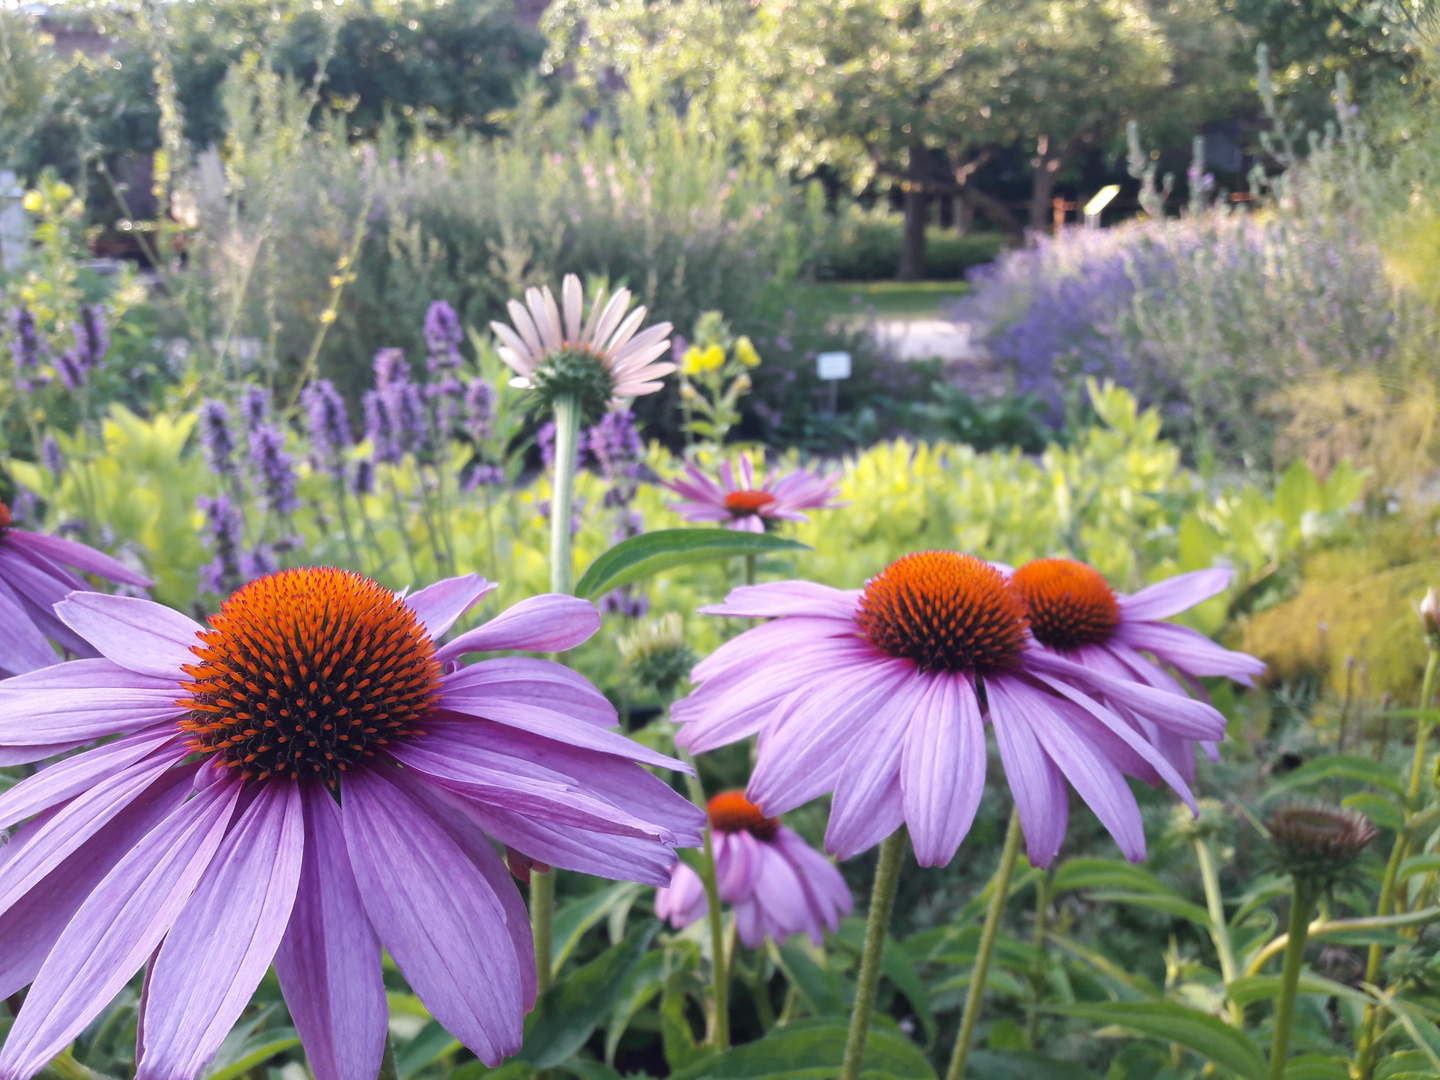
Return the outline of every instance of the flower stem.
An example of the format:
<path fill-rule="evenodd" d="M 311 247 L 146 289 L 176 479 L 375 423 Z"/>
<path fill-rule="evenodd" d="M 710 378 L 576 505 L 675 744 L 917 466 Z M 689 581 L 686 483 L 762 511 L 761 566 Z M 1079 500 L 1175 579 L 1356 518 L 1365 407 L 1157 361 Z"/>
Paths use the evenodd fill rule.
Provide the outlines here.
<path fill-rule="evenodd" d="M 1196 837 L 1193 842 L 1205 892 L 1211 924 L 1211 936 L 1216 949 L 1223 982 L 1227 987 L 1239 975 L 1226 920 L 1214 857 L 1204 837 Z M 1227 998 L 1227 1013 L 1233 1025 L 1243 1028 L 1243 1011 L 1239 1005 Z"/>
<path fill-rule="evenodd" d="M 553 417 L 556 428 L 554 449 L 555 453 L 551 505 L 551 592 L 569 594 L 573 587 L 573 560 L 571 526 L 574 500 L 575 468 L 580 416 L 579 402 L 572 395 L 561 395 L 554 400 Z"/>
<path fill-rule="evenodd" d="M 854 1007 L 852 1014 L 840 1080 L 857 1080 L 862 1064 L 876 997 L 882 957 L 903 855 L 906 836 L 901 827 L 881 844 L 873 885 Z"/>
<path fill-rule="evenodd" d="M 1036 895 L 1035 922 L 1032 941 L 1035 952 L 1035 961 L 1031 971 L 1032 1005 L 1026 1022 L 1026 1047 L 1033 1051 L 1038 1043 L 1039 1007 L 1044 992 L 1046 980 L 1045 965 L 1045 939 L 1048 911 L 1050 905 L 1053 874 L 1047 871 L 1038 881 Z"/>
<path fill-rule="evenodd" d="M 1012 810 L 999 866 L 991 883 L 992 893 L 971 975 L 961 1026 L 945 1080 L 958 1080 L 962 1077 L 971 1042 L 978 1019 L 990 962 L 998 934 L 1000 920 L 1008 896 L 1010 883 L 1017 860 L 1022 833 L 1018 810 Z"/>
<path fill-rule="evenodd" d="M 707 819 L 705 828 L 702 861 L 699 871 L 707 902 L 707 917 L 713 954 L 711 996 L 707 1018 L 710 1028 L 707 1039 L 719 1050 L 728 1049 L 730 1028 L 728 1011 L 729 997 L 729 970 L 713 843 L 712 829 Z M 704 791 L 692 754 L 680 747 L 677 752 L 682 760 L 693 770 L 686 780 L 691 801 L 703 810 L 707 807 Z"/>
<path fill-rule="evenodd" d="M 1292 892 L 1287 943 L 1282 970 L 1280 994 L 1277 1004 L 1268 1080 L 1283 1080 L 1285 1072 L 1298 986 L 1310 921 L 1318 896 L 1314 886 L 1296 879 Z"/>
<path fill-rule="evenodd" d="M 551 505 L 551 592 L 569 595 L 573 589 L 572 542 L 570 528 L 574 499 L 575 465 L 580 414 L 579 403 L 573 396 L 562 395 L 553 402 L 553 416 L 556 427 L 555 458 Z M 531 921 L 537 968 L 538 990 L 543 993 L 552 983 L 552 929 L 556 870 L 532 877 L 531 894 Z"/>
<path fill-rule="evenodd" d="M 1381 892 L 1375 914 L 1381 917 L 1391 914 L 1394 903 L 1399 871 L 1408 847 L 1408 836 L 1403 826 L 1397 833 L 1382 883 Z M 1417 805 L 1432 722 L 1423 715 L 1417 719 L 1415 752 L 1408 787 L 1405 814 L 1407 824 Z M 1364 1011 L 1359 1049 L 1359 1072 L 1361 1077 L 1370 1077 L 1375 1064 L 1375 1039 L 1379 1012 L 1373 1004 L 1367 1004 Z M 1428 655 L 1419 704 L 1421 710 L 1428 709 L 1434 694 L 1437 675 L 1440 671 L 1440 651 L 1432 643 Z M 1371 985 L 1377 984 L 1384 946 L 1372 943 L 1367 959 L 1365 982 Z"/>

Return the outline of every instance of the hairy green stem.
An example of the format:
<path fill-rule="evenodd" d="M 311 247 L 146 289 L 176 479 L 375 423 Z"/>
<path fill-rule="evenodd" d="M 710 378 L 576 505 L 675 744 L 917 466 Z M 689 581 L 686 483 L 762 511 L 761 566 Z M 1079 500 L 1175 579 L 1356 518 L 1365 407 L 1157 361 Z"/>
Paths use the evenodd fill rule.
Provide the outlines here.
<path fill-rule="evenodd" d="M 712 828 L 706 820 L 700 875 L 707 900 L 707 917 L 713 953 L 711 999 L 707 1013 L 708 1039 L 719 1051 L 729 1048 L 729 970 L 722 912 L 714 854 Z M 677 748 L 678 755 L 693 771 L 686 779 L 690 800 L 704 811 L 707 804 L 703 787 L 692 755 L 683 748 Z"/>
<path fill-rule="evenodd" d="M 1053 874 L 1047 871 L 1037 884 L 1035 924 L 1032 939 L 1036 957 L 1030 979 L 1033 998 L 1026 1025 L 1026 1046 L 1031 1050 L 1035 1050 L 1038 1040 L 1039 1008 L 1045 985 L 1045 952 L 1047 919 L 1052 893 Z"/>
<path fill-rule="evenodd" d="M 1280 995 L 1277 1001 L 1268 1080 L 1283 1080 L 1286 1069 L 1288 1051 L 1298 987 L 1310 922 L 1317 898 L 1317 891 L 1314 885 L 1296 880 L 1292 892 L 1287 942 L 1282 969 Z"/>
<path fill-rule="evenodd" d="M 551 506 L 551 592 L 570 595 L 573 587 L 572 542 L 570 527 L 574 500 L 575 468 L 580 412 L 578 400 L 570 396 L 561 396 L 554 401 L 553 418 L 556 426 L 555 459 Z M 531 878 L 531 921 L 537 968 L 538 988 L 543 993 L 552 983 L 552 930 L 556 870 Z"/>
<path fill-rule="evenodd" d="M 1403 826 L 1397 833 L 1384 876 L 1376 911 L 1378 918 L 1391 914 L 1394 904 L 1399 871 L 1405 857 L 1408 844 L 1407 830 Z M 1416 810 L 1424 771 L 1424 765 L 1432 723 L 1422 714 L 1417 720 L 1414 757 L 1408 786 L 1405 819 L 1407 824 Z M 1359 1043 L 1359 1074 L 1366 1079 L 1372 1074 L 1375 1064 L 1375 1042 L 1379 1011 L 1373 1004 L 1367 1004 L 1364 1010 Z M 1431 642 L 1419 702 L 1420 710 L 1428 710 L 1433 697 L 1437 675 L 1440 671 L 1440 650 Z M 1377 984 L 1384 949 L 1381 944 L 1372 944 L 1367 959 L 1365 982 L 1371 985 Z"/>
<path fill-rule="evenodd" d="M 992 893 L 972 971 L 960 1029 L 945 1080 L 958 1080 L 962 1077 L 971 1042 L 978 1019 L 989 967 L 1023 834 L 1017 809 L 1012 810 L 999 866 L 991 883 Z"/>
<path fill-rule="evenodd" d="M 857 1080 L 860 1074 L 877 992 L 882 958 L 907 835 L 902 826 L 881 844 L 873 885 L 855 999 L 841 1072 L 839 1080 Z"/>
<path fill-rule="evenodd" d="M 1230 937 L 1219 884 L 1217 868 L 1211 850 L 1203 837 L 1196 837 L 1193 842 L 1205 893 L 1211 925 L 1211 934 L 1218 958 L 1223 982 L 1227 987 L 1238 977 L 1238 969 Z M 1227 1013 L 1232 1024 L 1243 1029 L 1243 1009 L 1235 1002 L 1227 998 Z"/>
<path fill-rule="evenodd" d="M 41 1075 L 42 1078 L 49 1077 L 55 1080 L 105 1080 L 103 1075 L 75 1060 L 72 1053 L 72 1048 L 68 1047 L 50 1061 Z"/>
<path fill-rule="evenodd" d="M 573 587 L 571 519 L 573 511 L 575 479 L 575 464 L 580 418 L 579 402 L 573 396 L 563 395 L 554 400 L 553 417 L 556 428 L 554 450 L 554 473 L 550 511 L 551 525 L 551 592 L 569 594 Z"/>

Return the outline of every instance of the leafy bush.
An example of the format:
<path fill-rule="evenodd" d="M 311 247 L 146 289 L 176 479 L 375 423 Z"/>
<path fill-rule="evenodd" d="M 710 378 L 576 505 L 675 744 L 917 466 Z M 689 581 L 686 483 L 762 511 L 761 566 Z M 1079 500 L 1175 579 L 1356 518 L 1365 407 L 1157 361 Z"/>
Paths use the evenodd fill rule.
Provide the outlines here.
<path fill-rule="evenodd" d="M 869 213 L 852 206 L 841 213 L 815 260 L 815 277 L 828 280 L 862 281 L 894 279 L 898 269 L 902 245 L 902 223 L 898 216 L 885 212 L 882 207 Z M 962 280 L 970 268 L 993 260 L 1009 240 L 1002 233 L 979 233 L 962 236 L 951 230 L 932 227 L 927 232 L 927 277 L 937 280 Z"/>
<path fill-rule="evenodd" d="M 1338 221 L 1310 220 L 1288 214 L 1227 214 L 1216 211 L 1188 220 L 1139 222 L 1104 231 L 1074 233 L 1002 256 L 996 264 L 973 272 L 974 292 L 956 303 L 954 317 L 981 324 L 986 348 L 1011 371 L 1016 390 L 1043 396 L 1054 420 L 1079 405 L 1078 377 L 1090 375 L 1110 376 L 1164 410 L 1167 428 L 1198 456 L 1263 465 L 1269 462 L 1276 424 L 1266 407 L 1275 392 L 1319 372 L 1366 372 L 1397 359 L 1410 328 L 1395 313 L 1380 251 L 1366 235 Z"/>

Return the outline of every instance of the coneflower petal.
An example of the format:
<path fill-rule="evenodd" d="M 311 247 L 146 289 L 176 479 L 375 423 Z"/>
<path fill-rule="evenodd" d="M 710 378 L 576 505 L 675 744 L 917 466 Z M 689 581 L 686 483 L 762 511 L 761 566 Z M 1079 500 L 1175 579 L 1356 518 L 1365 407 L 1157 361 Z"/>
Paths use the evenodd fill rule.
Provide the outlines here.
<path fill-rule="evenodd" d="M 71 1042 L 146 962 L 175 921 L 222 842 L 241 790 L 238 782 L 208 788 L 180 807 L 129 851 L 86 900 L 46 958 L 0 1051 L 0 1077 L 31 1077 Z"/>

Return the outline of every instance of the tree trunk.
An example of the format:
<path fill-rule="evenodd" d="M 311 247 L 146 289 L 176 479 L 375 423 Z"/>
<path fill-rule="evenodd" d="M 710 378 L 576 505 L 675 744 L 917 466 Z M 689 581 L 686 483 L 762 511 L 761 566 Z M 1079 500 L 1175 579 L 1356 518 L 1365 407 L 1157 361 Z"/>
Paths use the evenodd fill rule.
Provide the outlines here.
<path fill-rule="evenodd" d="M 918 182 L 909 181 L 904 192 L 904 219 L 902 245 L 897 277 L 901 281 L 920 281 L 925 279 L 927 272 L 926 239 L 926 228 L 928 221 L 929 194 Z"/>
<path fill-rule="evenodd" d="M 1032 191 L 1029 220 L 1031 229 L 1039 232 L 1048 231 L 1052 218 L 1052 201 L 1059 170 L 1063 163 L 1061 159 L 1041 157 L 1035 167 L 1032 180 Z"/>
<path fill-rule="evenodd" d="M 959 187 L 958 197 L 970 208 L 971 218 L 976 210 L 982 213 L 991 225 L 1005 231 L 1015 243 L 1023 243 L 1025 228 L 1005 204 L 995 197 L 969 185 Z"/>

